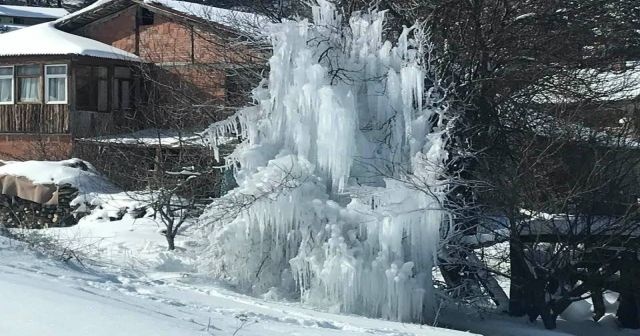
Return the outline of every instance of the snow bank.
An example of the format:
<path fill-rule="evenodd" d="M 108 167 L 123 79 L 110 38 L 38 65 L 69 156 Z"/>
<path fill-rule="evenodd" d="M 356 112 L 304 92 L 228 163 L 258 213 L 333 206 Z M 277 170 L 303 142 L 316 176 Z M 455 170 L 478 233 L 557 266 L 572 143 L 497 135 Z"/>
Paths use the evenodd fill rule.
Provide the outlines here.
<path fill-rule="evenodd" d="M 100 175 L 94 167 L 88 162 L 78 159 L 70 159 L 61 161 L 2 161 L 4 165 L 0 166 L 0 175 L 8 175 L 25 177 L 36 184 L 43 184 L 70 185 L 84 193 L 93 192 L 114 192 L 118 189 Z"/>
<path fill-rule="evenodd" d="M 132 256 L 142 259 L 137 265 L 142 269 L 132 271 L 126 262 L 106 263 L 101 259 L 98 266 L 88 259 L 83 259 L 84 268 L 72 262 L 56 261 L 35 253 L 22 244 L 0 236 L 0 311 L 3 317 L 0 327 L 0 336 L 46 335 L 85 336 L 142 336 L 223 335 L 262 336 L 298 335 L 317 336 L 365 336 L 408 335 L 436 336 L 473 335 L 465 332 L 349 316 L 329 314 L 287 304 L 271 303 L 241 295 L 204 281 L 196 275 L 175 271 L 177 253 L 160 253 L 173 273 L 157 273 L 145 267 L 147 259 L 151 254 L 140 254 L 137 246 L 147 224 L 133 225 L 130 232 L 120 227 L 94 222 L 92 227 L 104 235 L 103 243 L 118 247 L 130 247 Z M 148 232 L 149 245 L 157 244 L 164 239 L 159 235 Z M 101 256 L 108 254 L 94 245 L 84 247 L 99 251 Z M 75 231 L 76 227 L 68 227 L 58 231 Z"/>
<path fill-rule="evenodd" d="M 313 22 L 284 22 L 273 29 L 271 38 L 274 50 L 268 80 L 253 92 L 258 105 L 241 111 L 229 120 L 213 124 L 208 131 L 211 145 L 230 133 L 241 136 L 245 141 L 225 161 L 239 167 L 235 174 L 239 187 L 213 203 L 200 219 L 211 226 L 208 270 L 244 289 L 259 294 L 273 291 L 273 287 L 299 297 L 306 302 L 337 310 L 402 321 L 424 321 L 433 317 L 434 303 L 432 272 L 439 243 L 439 227 L 448 216 L 441 205 L 447 190 L 447 180 L 443 178 L 446 150 L 448 104 L 436 76 L 422 57 L 426 53 L 424 33 L 414 28 L 404 29 L 395 45 L 383 40 L 384 12 L 353 14 L 347 30 L 343 30 L 342 17 L 328 1 L 321 1 L 313 9 Z"/>
<path fill-rule="evenodd" d="M 0 175 L 6 175 L 23 177 L 36 184 L 49 185 L 53 184 L 59 186 L 68 185 L 78 190 L 77 196 L 71 203 L 72 206 L 78 205 L 82 206 L 77 211 L 85 211 L 84 205 L 95 204 L 99 194 L 100 195 L 117 193 L 120 190 L 105 178 L 101 176 L 91 164 L 85 161 L 78 159 L 71 159 L 60 161 L 3 161 L 0 167 Z"/>
<path fill-rule="evenodd" d="M 72 205 L 81 205 L 76 211 L 89 214 L 87 220 L 94 221 L 117 219 L 127 215 L 137 217 L 144 215 L 149 207 L 149 205 L 154 199 L 153 192 L 149 191 L 140 191 L 136 192 L 130 191 L 128 192 L 111 192 L 103 193 L 99 192 L 85 193 L 78 196 L 72 203 Z"/>
<path fill-rule="evenodd" d="M 107 290 L 101 291 L 79 287 L 61 285 L 57 279 L 35 274 L 20 276 L 10 273 L 1 277 L 0 283 L 4 303 L 0 305 L 0 312 L 7 321 L 0 326 L 1 335 L 55 335 L 78 336 L 92 335 L 97 336 L 132 335 L 184 336 L 201 334 L 203 327 L 187 320 L 176 319 L 159 311 L 156 304 L 142 300 L 129 298 L 117 292 L 111 293 Z"/>

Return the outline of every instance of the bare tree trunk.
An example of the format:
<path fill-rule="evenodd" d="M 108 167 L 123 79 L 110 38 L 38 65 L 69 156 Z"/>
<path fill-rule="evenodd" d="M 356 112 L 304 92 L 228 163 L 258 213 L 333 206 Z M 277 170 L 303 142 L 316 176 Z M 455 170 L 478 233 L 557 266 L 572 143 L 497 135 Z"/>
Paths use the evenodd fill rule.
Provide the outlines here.
<path fill-rule="evenodd" d="M 512 229 L 509 250 L 509 254 L 511 273 L 511 278 L 509 308 L 509 314 L 512 316 L 524 316 L 527 312 L 528 299 L 526 294 L 527 290 L 526 285 L 526 280 L 528 272 L 525 260 L 521 254 L 521 250 L 515 246 L 518 243 L 514 235 L 518 233 Z"/>
<path fill-rule="evenodd" d="M 602 290 L 598 289 L 599 288 L 596 288 L 592 289 L 592 298 L 594 313 L 593 319 L 597 322 L 601 318 L 604 316 L 605 312 L 605 308 L 603 294 Z"/>
<path fill-rule="evenodd" d="M 168 250 L 171 251 L 175 250 L 175 236 L 171 233 L 168 230 L 167 233 L 165 235 L 168 245 Z"/>
<path fill-rule="evenodd" d="M 593 315 L 593 320 L 597 322 L 601 318 L 605 315 L 606 311 L 604 301 L 602 286 L 591 286 L 590 290 L 591 294 L 591 298 L 593 305 L 594 314 Z M 597 267 L 590 267 L 590 272 L 595 275 L 598 271 Z"/>
<path fill-rule="evenodd" d="M 619 299 L 620 303 L 616 314 L 623 328 L 640 329 L 640 313 L 638 295 L 636 292 L 638 290 L 637 285 L 639 281 L 637 277 L 640 273 L 638 269 L 639 265 L 636 254 L 627 253 L 624 257 L 620 271 L 620 294 Z"/>

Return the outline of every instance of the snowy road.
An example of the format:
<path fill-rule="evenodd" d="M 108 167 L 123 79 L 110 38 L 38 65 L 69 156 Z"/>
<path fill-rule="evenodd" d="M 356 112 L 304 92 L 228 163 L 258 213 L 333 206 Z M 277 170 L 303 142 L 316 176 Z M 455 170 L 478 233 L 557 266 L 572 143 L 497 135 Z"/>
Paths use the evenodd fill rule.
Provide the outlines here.
<path fill-rule="evenodd" d="M 165 273 L 139 277 L 116 272 L 110 269 L 80 267 L 39 256 L 16 243 L 0 237 L 0 336 L 34 336 L 44 335 L 87 336 L 152 335 L 156 336 L 209 335 L 297 335 L 314 336 L 337 335 L 418 335 L 442 336 L 471 334 L 437 328 L 319 312 L 291 304 L 273 303 L 241 295 L 212 284 L 207 280 Z"/>

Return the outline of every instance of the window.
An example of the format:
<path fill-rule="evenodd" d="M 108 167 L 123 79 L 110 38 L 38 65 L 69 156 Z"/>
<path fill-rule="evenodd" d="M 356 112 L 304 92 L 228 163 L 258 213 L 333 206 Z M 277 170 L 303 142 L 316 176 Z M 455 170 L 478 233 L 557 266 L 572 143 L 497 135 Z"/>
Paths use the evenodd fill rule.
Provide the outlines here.
<path fill-rule="evenodd" d="M 45 92 L 46 102 L 49 104 L 62 104 L 67 102 L 67 65 L 45 65 Z"/>
<path fill-rule="evenodd" d="M 108 110 L 108 83 L 107 68 L 99 66 L 78 66 L 76 69 L 76 99 L 77 109 L 86 111 L 107 112 Z"/>
<path fill-rule="evenodd" d="M 114 70 L 112 105 L 114 110 L 126 110 L 131 108 L 132 84 L 131 86 L 132 76 L 131 69 L 126 67 L 115 67 Z"/>
<path fill-rule="evenodd" d="M 0 104 L 13 104 L 13 74 L 14 70 L 12 66 L 6 66 L 4 67 L 0 67 Z"/>
<path fill-rule="evenodd" d="M 18 97 L 18 101 L 21 102 L 31 103 L 40 102 L 40 93 L 39 86 L 41 74 L 41 65 L 25 65 L 16 67 L 16 73 Z"/>
<path fill-rule="evenodd" d="M 121 67 L 118 66 L 114 67 L 114 77 L 119 78 L 131 79 L 131 69 L 127 67 Z"/>
<path fill-rule="evenodd" d="M 141 25 L 145 26 L 146 25 L 153 25 L 154 23 L 154 13 L 151 11 L 145 8 L 141 8 L 140 17 L 140 21 Z"/>

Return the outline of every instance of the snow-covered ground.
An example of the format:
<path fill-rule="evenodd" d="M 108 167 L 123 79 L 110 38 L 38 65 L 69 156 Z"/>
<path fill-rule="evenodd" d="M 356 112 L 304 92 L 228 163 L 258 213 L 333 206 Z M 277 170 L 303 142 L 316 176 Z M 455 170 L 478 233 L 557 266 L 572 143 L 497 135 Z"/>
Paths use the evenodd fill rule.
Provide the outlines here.
<path fill-rule="evenodd" d="M 23 243 L 0 236 L 0 336 L 73 335 L 165 335 L 169 336 L 196 335 L 404 335 L 473 335 L 473 333 L 324 312 L 283 300 L 274 295 L 264 298 L 257 298 L 241 294 L 197 271 L 199 245 L 202 240 L 195 225 L 188 225 L 177 239 L 177 251 L 167 252 L 164 238 L 159 232 L 163 226 L 149 217 L 135 219 L 129 215 L 118 221 L 111 221 L 100 213 L 111 212 L 110 206 L 127 204 L 126 194 L 103 195 L 103 209 L 81 219 L 77 226 L 65 228 L 53 228 L 37 231 L 55 241 L 61 249 L 50 256 L 34 251 Z M 440 312 L 439 325 L 484 335 L 577 335 L 581 336 L 638 335 L 636 331 L 616 329 L 614 321 L 606 323 L 560 321 L 558 331 L 545 331 L 540 323 L 530 323 L 524 318 L 515 319 L 491 314 L 480 314 L 446 309 Z M 56 257 L 65 249 L 78 251 L 81 263 L 74 259 L 64 263 Z"/>
<path fill-rule="evenodd" d="M 176 252 L 166 252 L 164 238 L 158 232 L 160 228 L 151 218 L 136 219 L 126 216 L 122 221 L 110 221 L 87 217 L 74 227 L 46 230 L 61 246 L 79 250 L 82 264 L 74 260 L 66 262 L 35 252 L 19 242 L 0 236 L 0 336 L 59 335 L 71 336 L 78 335 L 166 335 L 171 336 L 194 335 L 383 335 L 470 335 L 458 331 L 315 311 L 293 303 L 268 301 L 239 294 L 203 275 L 198 274 L 192 265 L 195 257 L 195 240 L 183 235 L 178 238 L 179 247 Z"/>

